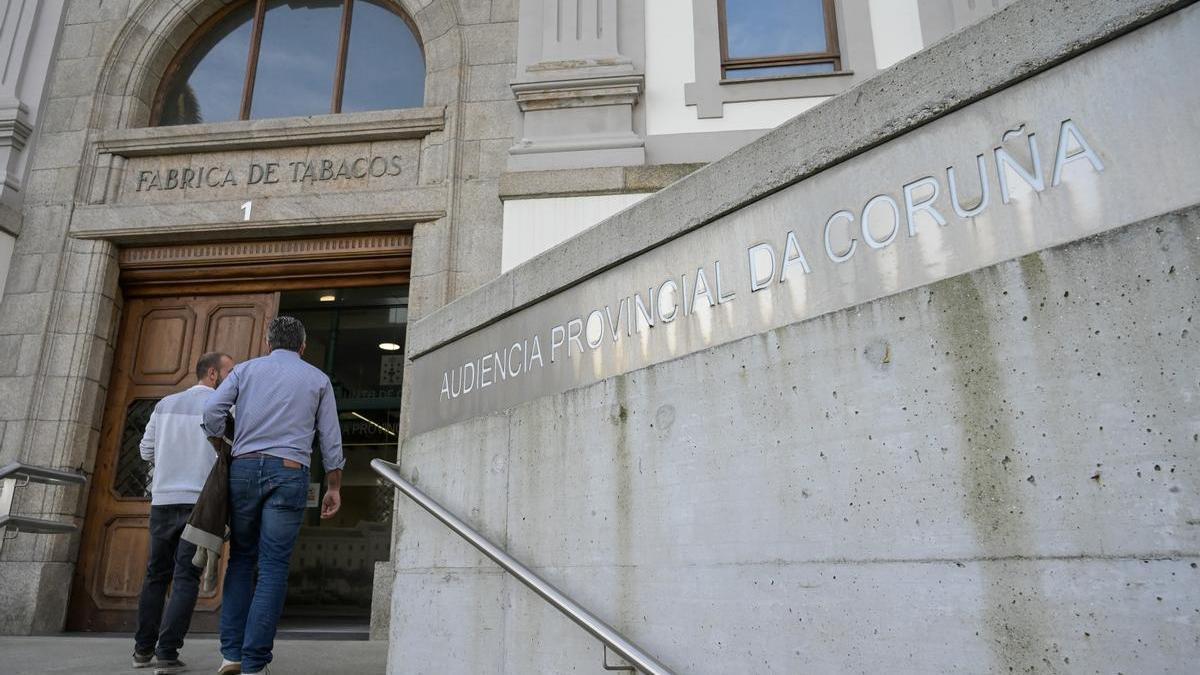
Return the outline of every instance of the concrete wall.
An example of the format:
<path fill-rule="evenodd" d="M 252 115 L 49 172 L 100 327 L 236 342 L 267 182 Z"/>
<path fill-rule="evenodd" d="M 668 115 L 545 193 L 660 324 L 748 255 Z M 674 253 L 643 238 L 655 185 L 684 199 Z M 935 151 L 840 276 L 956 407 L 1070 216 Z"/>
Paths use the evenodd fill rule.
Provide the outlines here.
<path fill-rule="evenodd" d="M 419 485 L 681 673 L 948 671 L 1182 672 L 1200 656 L 1200 423 L 1195 415 L 1200 365 L 1200 209 L 1192 209 L 690 356 L 408 440 L 402 458 Z M 392 672 L 599 672 L 599 645 L 415 507 L 402 501 L 391 651 Z"/>
<path fill-rule="evenodd" d="M 1200 386 L 1200 343 L 1194 325 L 1200 309 L 1200 210 L 1192 191 L 1183 206 L 1146 203 L 1147 215 L 1102 232 L 946 278 L 573 388 L 554 383 L 551 393 L 405 438 L 401 468 L 418 486 L 678 672 L 1187 672 L 1200 657 Z M 567 296 L 583 311 L 614 298 L 578 297 L 642 263 L 662 263 L 665 250 L 704 260 L 714 247 L 699 242 L 726 222 L 771 218 L 771 205 L 806 180 L 837 182 L 839 171 L 889 147 L 910 157 L 886 162 L 879 170 L 923 175 L 927 135 L 976 113 L 1003 130 L 1014 111 L 986 107 L 1010 95 L 1026 123 L 1071 98 L 1058 93 L 1023 96 L 1047 81 L 1094 87 L 1116 63 L 1186 54 L 1184 37 L 1200 25 L 1200 9 L 1187 3 L 1024 0 L 806 114 L 412 325 L 408 344 L 415 363 L 478 348 L 477 337 L 513 325 Z M 600 645 L 410 503 L 399 500 L 389 668 L 393 672 L 600 672 Z M 1025 230 L 1052 231 L 1036 209 L 1050 207 L 1050 194 L 1030 194 L 1011 203 L 1024 220 L 1005 231 L 958 223 L 983 237 L 1016 241 Z M 1188 115 L 1171 116 L 1182 125 L 1153 138 L 1179 149 L 1198 146 L 1200 129 Z M 1064 217 L 1121 209 L 1082 188 Z M 964 252 L 933 246 L 920 269 L 936 269 Z M 1140 203 L 1132 180 L 1116 183 L 1127 203 Z M 796 230 L 820 226 L 797 207 Z M 847 288 L 869 276 L 863 267 L 843 277 Z M 1151 157 L 1122 149 L 1120 161 Z M 701 327 L 678 341 L 700 343 Z M 659 337 L 641 336 L 633 351 Z"/>

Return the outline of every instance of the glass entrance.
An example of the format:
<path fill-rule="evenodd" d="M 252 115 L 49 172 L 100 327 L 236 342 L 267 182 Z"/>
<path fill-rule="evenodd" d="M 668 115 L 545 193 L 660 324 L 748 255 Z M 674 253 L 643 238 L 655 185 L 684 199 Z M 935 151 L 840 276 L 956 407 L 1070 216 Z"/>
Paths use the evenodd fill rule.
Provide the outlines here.
<path fill-rule="evenodd" d="M 332 622 L 364 625 L 369 621 L 375 563 L 389 560 L 393 490 L 383 485 L 370 468 L 372 458 L 394 459 L 397 451 L 400 402 L 408 297 L 407 286 L 281 292 L 278 313 L 299 318 L 307 329 L 307 345 L 303 358 L 329 375 L 336 395 L 346 460 L 342 488 L 342 507 L 334 518 L 324 521 L 319 518 L 319 502 L 323 495 L 324 473 L 318 460 L 313 460 L 308 508 L 292 559 L 285 613 L 291 625 L 309 619 L 326 626 Z"/>

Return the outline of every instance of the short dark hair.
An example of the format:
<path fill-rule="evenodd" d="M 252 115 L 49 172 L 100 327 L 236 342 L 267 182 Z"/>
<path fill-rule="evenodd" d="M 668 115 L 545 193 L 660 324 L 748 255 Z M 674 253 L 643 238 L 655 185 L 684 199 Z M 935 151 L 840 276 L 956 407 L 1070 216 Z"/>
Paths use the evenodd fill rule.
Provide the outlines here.
<path fill-rule="evenodd" d="M 304 326 L 301 321 L 293 317 L 280 315 L 270 321 L 267 330 L 267 342 L 271 349 L 284 349 L 292 351 L 299 351 L 306 341 L 306 334 Z"/>
<path fill-rule="evenodd" d="M 196 373 L 197 379 L 204 379 L 207 375 L 209 369 L 216 369 L 220 371 L 221 362 L 223 358 L 232 358 L 227 354 L 219 352 L 209 352 L 201 356 L 196 363 Z"/>

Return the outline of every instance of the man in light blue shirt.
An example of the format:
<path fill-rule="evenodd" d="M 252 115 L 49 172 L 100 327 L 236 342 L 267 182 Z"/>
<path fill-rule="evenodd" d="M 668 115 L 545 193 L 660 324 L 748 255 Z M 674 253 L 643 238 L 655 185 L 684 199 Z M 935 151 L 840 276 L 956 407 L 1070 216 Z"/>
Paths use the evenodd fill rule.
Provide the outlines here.
<path fill-rule="evenodd" d="M 304 325 L 294 317 L 278 316 L 266 328 L 270 354 L 237 365 L 207 402 L 202 423 L 209 436 L 224 436 L 228 411 L 236 406 L 229 484 L 231 547 L 224 584 L 220 627 L 223 662 L 219 673 L 263 673 L 271 660 L 277 623 L 284 604 L 290 559 L 306 506 L 310 463 L 314 441 L 318 442 L 329 485 L 321 506 L 321 518 L 331 518 L 340 508 L 341 471 L 345 463 L 334 393 L 328 376 L 300 358 L 306 346 Z M 258 569 L 257 585 L 253 580 L 256 561 Z"/>

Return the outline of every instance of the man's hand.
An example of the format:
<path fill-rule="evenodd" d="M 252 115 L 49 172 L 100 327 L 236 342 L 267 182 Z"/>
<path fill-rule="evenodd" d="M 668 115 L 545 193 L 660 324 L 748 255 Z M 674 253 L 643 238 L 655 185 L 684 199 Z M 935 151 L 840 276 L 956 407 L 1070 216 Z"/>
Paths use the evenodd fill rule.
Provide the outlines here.
<path fill-rule="evenodd" d="M 331 489 L 326 492 L 322 502 L 320 517 L 322 519 L 328 519 L 333 517 L 340 508 L 341 503 L 340 494 L 340 490 L 335 490 Z"/>
<path fill-rule="evenodd" d="M 327 491 L 323 499 L 320 515 L 321 519 L 328 519 L 333 517 L 340 508 L 341 503 L 340 494 L 340 489 L 342 473 L 341 468 L 327 473 Z"/>

